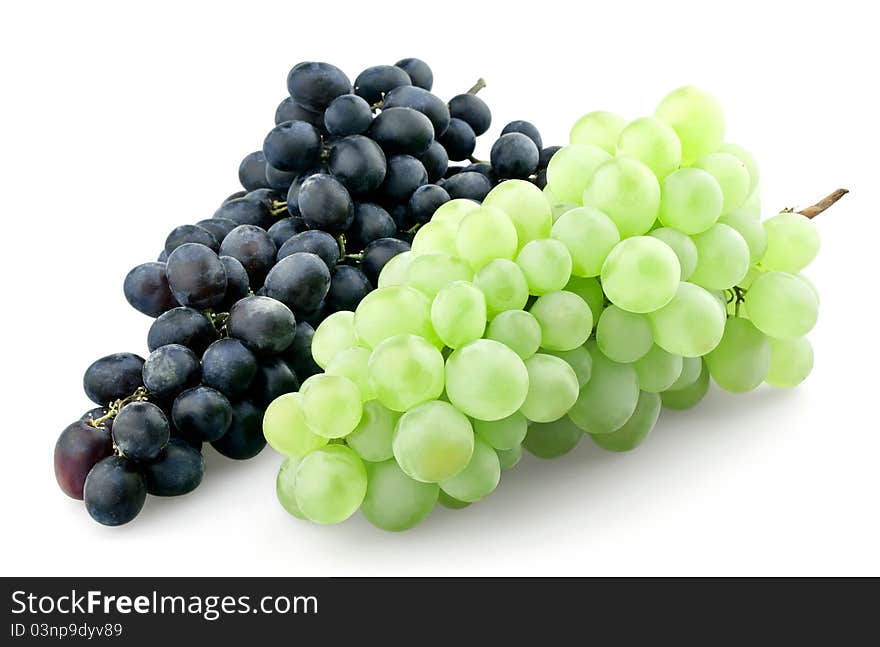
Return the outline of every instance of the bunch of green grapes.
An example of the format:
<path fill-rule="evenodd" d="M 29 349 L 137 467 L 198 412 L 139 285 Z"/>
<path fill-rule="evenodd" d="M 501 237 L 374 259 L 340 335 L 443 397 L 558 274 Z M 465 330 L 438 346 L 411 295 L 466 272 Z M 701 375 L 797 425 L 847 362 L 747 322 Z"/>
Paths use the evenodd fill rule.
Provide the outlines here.
<path fill-rule="evenodd" d="M 514 179 L 497 185 L 480 204 L 459 198 L 445 203 L 416 234 L 411 251 L 394 257 L 383 269 L 376 288 L 352 311 L 329 316 L 315 331 L 311 353 L 324 372 L 305 380 L 299 392 L 279 397 L 266 411 L 263 430 L 270 445 L 287 457 L 277 477 L 277 498 L 290 514 L 322 524 L 341 522 L 360 509 L 369 522 L 385 530 L 407 530 L 425 518 L 437 503 L 456 509 L 485 498 L 497 487 L 502 471 L 516 466 L 524 449 L 541 458 L 554 458 L 572 450 L 586 433 L 602 449 L 622 452 L 637 447 L 654 428 L 663 406 L 678 409 L 694 406 L 708 392 L 710 378 L 727 391 L 746 392 L 763 383 L 788 387 L 800 383 L 812 369 L 812 349 L 804 336 L 815 324 L 819 300 L 812 285 L 799 274 L 818 252 L 818 236 L 808 217 L 788 212 L 760 222 L 758 164 L 744 148 L 724 142 L 725 120 L 717 101 L 701 90 L 685 86 L 664 98 L 654 115 L 629 122 L 607 111 L 587 114 L 573 126 L 570 143 L 551 158 L 544 192 L 529 182 Z"/>

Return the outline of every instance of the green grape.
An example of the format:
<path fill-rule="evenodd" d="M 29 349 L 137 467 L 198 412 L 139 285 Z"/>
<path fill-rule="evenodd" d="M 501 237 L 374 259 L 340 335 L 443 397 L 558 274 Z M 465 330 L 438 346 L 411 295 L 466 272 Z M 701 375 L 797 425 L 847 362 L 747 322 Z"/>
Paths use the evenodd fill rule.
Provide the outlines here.
<path fill-rule="evenodd" d="M 613 221 L 601 212 L 590 207 L 580 207 L 568 211 L 556 220 L 550 235 L 568 248 L 572 265 L 571 274 L 581 277 L 594 277 L 599 275 L 606 257 L 620 240 L 620 235 Z"/>
<path fill-rule="evenodd" d="M 747 290 L 758 276 L 764 273 L 759 267 L 753 266 L 752 265 L 744 278 L 739 282 L 738 287 L 742 288 Z"/>
<path fill-rule="evenodd" d="M 745 277 L 750 265 L 750 250 L 744 238 L 733 228 L 724 224 L 715 224 L 704 232 L 692 236 L 698 252 L 697 266 L 688 281 L 711 290 L 724 290 L 735 286 Z"/>
<path fill-rule="evenodd" d="M 547 168 L 547 184 L 556 200 L 577 204 L 581 202 L 584 190 L 598 167 L 611 159 L 611 155 L 600 147 L 589 145 L 577 145 L 573 144 L 562 148 L 552 157 Z"/>
<path fill-rule="evenodd" d="M 451 404 L 470 417 L 488 421 L 500 420 L 511 415 L 521 407 L 527 395 L 529 386 L 528 372 L 524 363 L 516 353 L 497 341 L 482 339 L 471 343 L 453 352 L 446 362 L 446 394 Z"/>
<path fill-rule="evenodd" d="M 486 421 L 476 420 L 472 421 L 475 434 L 497 450 L 509 450 L 520 446 L 528 430 L 528 420 L 522 413 L 516 412 L 510 416 L 496 421 Z"/>
<path fill-rule="evenodd" d="M 564 290 L 575 294 L 581 297 L 588 305 L 591 311 L 593 321 L 597 322 L 605 306 L 606 300 L 602 287 L 598 280 L 594 278 L 585 278 L 573 276 L 566 286 Z"/>
<path fill-rule="evenodd" d="M 731 143 L 725 143 L 720 147 L 719 152 L 733 155 L 739 159 L 746 167 L 750 179 L 748 195 L 753 195 L 759 184 L 760 176 L 759 167 L 755 158 L 748 150 L 737 144 Z"/>
<path fill-rule="evenodd" d="M 422 404 L 408 411 L 400 418 L 393 437 L 393 448 L 394 456 L 401 468 L 409 477 L 421 482 L 436 483 L 451 478 L 466 468 L 474 451 L 475 439 L 471 424 L 466 416 L 450 404 L 440 401 L 430 401 Z"/>
<path fill-rule="evenodd" d="M 759 262 L 764 255 L 767 245 L 767 235 L 761 222 L 744 209 L 737 209 L 720 217 L 718 223 L 732 227 L 742 236 L 748 246 L 750 259 L 749 263 L 752 267 Z"/>
<path fill-rule="evenodd" d="M 558 201 L 558 199 L 553 192 L 547 183 L 542 190 L 542 193 L 547 201 L 551 206 Z"/>
<path fill-rule="evenodd" d="M 432 220 L 419 228 L 414 237 L 411 246 L 411 253 L 415 256 L 431 253 L 446 253 L 452 255 L 456 255 L 456 240 L 458 225 L 450 220 Z"/>
<path fill-rule="evenodd" d="M 500 462 L 495 450 L 482 438 L 476 437 L 474 442 L 473 453 L 471 458 L 464 470 L 453 476 L 440 482 L 441 489 L 454 498 L 460 501 L 475 502 L 483 498 L 495 490 L 500 480 Z"/>
<path fill-rule="evenodd" d="M 394 460 L 387 460 L 383 462 L 370 463 L 366 465 L 368 484 L 361 510 L 367 520 L 378 528 L 389 531 L 402 531 L 412 528 L 422 521 L 433 509 L 438 499 L 439 487 L 433 483 L 425 483 L 414 480 L 405 474 Z"/>
<path fill-rule="evenodd" d="M 395 427 L 401 414 L 390 410 L 377 400 L 372 400 L 364 403 L 362 417 L 356 428 L 345 439 L 347 444 L 365 461 L 378 462 L 386 460 L 393 456 L 392 439 Z"/>
<path fill-rule="evenodd" d="M 760 220 L 762 216 L 762 209 L 760 191 L 760 187 L 756 187 L 743 206 L 742 209 L 751 214 L 755 218 Z"/>
<path fill-rule="evenodd" d="M 583 431 L 571 420 L 568 415 L 556 421 L 548 423 L 534 423 L 530 425 L 525 439 L 522 446 L 536 457 L 544 459 L 556 458 L 569 452 L 576 447 L 583 435 Z"/>
<path fill-rule="evenodd" d="M 687 234 L 696 234 L 706 230 L 716 223 L 722 212 L 723 202 L 723 194 L 720 186 L 713 176 L 699 168 L 682 168 L 667 176 L 662 183 L 662 195 L 659 211 L 659 220 L 664 226 L 673 228 Z"/>
<path fill-rule="evenodd" d="M 818 290 L 816 286 L 811 279 L 802 273 L 798 273 L 796 276 L 799 278 L 810 287 L 814 294 L 818 304 L 820 301 L 820 296 Z"/>
<path fill-rule="evenodd" d="M 700 376 L 702 369 L 702 357 L 682 357 L 682 368 L 679 376 L 665 391 L 672 391 L 679 390 L 695 383 Z"/>
<path fill-rule="evenodd" d="M 577 377 L 570 365 L 560 358 L 546 354 L 536 354 L 525 361 L 529 377 L 529 388 L 527 396 L 520 410 L 527 419 L 534 422 L 551 422 L 564 416 L 573 406 L 579 395 L 579 385 Z"/>
<path fill-rule="evenodd" d="M 706 364 L 713 379 L 721 388 L 734 393 L 743 393 L 756 389 L 764 380 L 770 367 L 771 347 L 767 336 L 756 328 L 750 321 L 737 317 L 728 317 L 724 335 L 716 348 L 705 357 Z"/>
<path fill-rule="evenodd" d="M 586 346 L 592 357 L 592 375 L 590 380 L 580 391 L 579 397 L 569 413 L 571 419 L 581 430 L 596 434 L 612 432 L 622 426 L 635 410 L 639 395 L 639 389 L 637 372 L 632 365 L 616 363 L 603 355 L 593 340 Z"/>
<path fill-rule="evenodd" d="M 437 348 L 423 338 L 413 335 L 404 334 L 395 336 L 385 340 L 374 349 L 368 363 L 369 378 L 377 397 L 382 404 L 394 411 L 402 412 L 420 404 L 438 398 L 443 391 L 444 385 L 444 363 L 443 356 Z"/>
<path fill-rule="evenodd" d="M 526 244 L 518 254 L 516 261 L 526 279 L 530 294 L 539 295 L 560 290 L 566 285 L 571 275 L 572 263 L 571 257 L 565 245 L 559 241 L 551 238 L 534 240 Z"/>
<path fill-rule="evenodd" d="M 296 505 L 305 517 L 314 522 L 321 524 L 333 524 L 342 522 L 353 514 L 363 502 L 367 487 L 367 472 L 362 461 L 353 450 L 343 444 L 331 444 L 311 452 L 302 459 L 297 468 L 294 486 Z"/>
<path fill-rule="evenodd" d="M 523 453 L 521 444 L 520 444 L 508 450 L 503 450 L 495 449 L 499 460 L 501 470 L 504 471 L 511 469 L 517 465 L 520 461 Z"/>
<path fill-rule="evenodd" d="M 592 372 L 592 359 L 588 350 L 583 346 L 578 347 L 567 351 L 557 351 L 541 349 L 544 353 L 558 357 L 568 363 L 574 371 L 578 380 L 579 388 L 582 388 L 590 379 Z"/>
<path fill-rule="evenodd" d="M 500 258 L 511 260 L 515 257 L 518 245 L 516 228 L 504 212 L 499 209 L 491 207 L 481 207 L 480 209 L 470 212 L 462 221 L 455 239 L 455 247 L 458 256 L 470 265 L 475 272 L 491 261 Z"/>
<path fill-rule="evenodd" d="M 346 377 L 356 384 L 360 392 L 363 403 L 364 402 L 374 399 L 376 396 L 369 379 L 368 364 L 371 354 L 371 350 L 358 346 L 339 352 L 327 366 L 325 370 L 326 374 Z"/>
<path fill-rule="evenodd" d="M 531 307 L 529 311 L 538 322 L 541 328 L 541 346 L 550 351 L 571 350 L 584 344 L 592 332 L 593 320 L 591 309 L 582 298 L 571 292 L 559 291 L 546 294 L 538 298 Z"/>
<path fill-rule="evenodd" d="M 267 407 L 263 419 L 263 433 L 269 445 L 277 451 L 287 456 L 302 457 L 314 450 L 327 444 L 329 439 L 314 433 L 307 425 L 304 414 L 301 393 L 288 393 L 278 397 Z"/>
<path fill-rule="evenodd" d="M 626 124 L 626 119 L 616 114 L 605 111 L 596 111 L 584 115 L 577 120 L 570 131 L 570 140 L 571 144 L 598 146 L 613 155 L 616 151 L 621 132 Z"/>
<path fill-rule="evenodd" d="M 471 283 L 464 281 L 456 281 L 441 289 L 434 298 L 431 308 L 431 322 L 437 334 L 446 346 L 455 349 L 482 337 L 486 327 L 487 315 L 486 300 L 482 292 Z"/>
<path fill-rule="evenodd" d="M 623 426 L 611 433 L 605 434 L 590 434 L 591 438 L 595 444 L 608 451 L 623 452 L 632 450 L 641 444 L 647 437 L 653 429 L 659 417 L 661 408 L 661 396 L 656 393 L 642 391 L 639 396 L 637 405 L 633 413 Z"/>
<path fill-rule="evenodd" d="M 683 282 L 690 277 L 696 267 L 698 260 L 698 255 L 696 246 L 691 237 L 675 229 L 667 227 L 661 227 L 651 231 L 648 235 L 657 238 L 667 244 L 675 253 L 679 260 L 680 270 L 680 278 Z"/>
<path fill-rule="evenodd" d="M 819 250 L 820 243 L 817 229 L 810 219 L 798 213 L 782 213 L 766 220 L 763 224 L 767 237 L 767 244 L 765 253 L 760 262 L 763 269 L 770 271 L 774 270 L 792 273 L 798 273 L 813 261 Z"/>
<path fill-rule="evenodd" d="M 646 316 L 625 311 L 611 304 L 605 309 L 600 317 L 596 327 L 596 340 L 599 348 L 606 357 L 620 363 L 629 363 L 634 362 L 649 352 L 653 345 L 653 335 L 650 322 Z"/>
<path fill-rule="evenodd" d="M 750 193 L 751 181 L 747 167 L 739 158 L 731 154 L 720 152 L 708 154 L 697 161 L 694 167 L 703 169 L 715 178 L 721 188 L 723 196 L 723 202 L 722 213 L 726 213 L 739 208 L 744 204 Z"/>
<path fill-rule="evenodd" d="M 362 404 L 361 393 L 357 385 L 347 377 L 323 374 L 310 376 L 302 385 L 300 391 L 302 396 L 301 405 L 306 425 L 316 434 L 328 438 L 342 438 L 355 429 L 362 415 Z"/>
<path fill-rule="evenodd" d="M 691 408 L 700 402 L 709 390 L 709 371 L 701 359 L 701 372 L 694 382 L 681 388 L 673 390 L 668 390 L 660 394 L 663 406 L 671 409 L 682 410 Z"/>
<path fill-rule="evenodd" d="M 305 516 L 300 510 L 296 502 L 295 493 L 295 484 L 296 474 L 300 461 L 297 457 L 293 456 L 285 459 L 280 468 L 276 480 L 276 495 L 283 508 L 291 515 L 300 519 L 306 520 Z"/>
<path fill-rule="evenodd" d="M 473 277 L 473 272 L 464 261 L 454 256 L 443 253 L 432 253 L 416 256 L 410 264 L 408 272 L 409 285 L 419 290 L 432 300 L 441 289 L 456 281 L 470 281 Z"/>
<path fill-rule="evenodd" d="M 770 360 L 769 369 L 765 378 L 766 382 L 772 386 L 788 388 L 796 386 L 802 382 L 812 370 L 814 358 L 812 346 L 806 337 L 798 337 L 791 339 L 778 339 L 770 338 Z"/>
<path fill-rule="evenodd" d="M 446 494 L 442 489 L 439 491 L 438 502 L 446 508 L 456 510 L 465 508 L 471 505 L 471 503 L 460 501 Z"/>
<path fill-rule="evenodd" d="M 569 211 L 578 207 L 577 203 L 561 202 L 551 203 L 551 211 L 553 223 L 556 223 L 560 217 Z"/>
<path fill-rule="evenodd" d="M 814 289 L 798 276 L 781 272 L 767 272 L 757 277 L 748 289 L 745 298 L 745 304 L 748 310 L 749 318 L 757 328 L 769 336 L 781 339 L 789 339 L 803 336 L 813 328 L 818 316 L 818 301 Z"/>
<path fill-rule="evenodd" d="M 476 272 L 472 283 L 483 292 L 486 302 L 488 319 L 492 319 L 501 312 L 525 308 L 529 295 L 527 281 L 522 271 L 515 262 L 504 259 L 495 259 Z"/>
<path fill-rule="evenodd" d="M 661 200 L 661 190 L 657 179 L 651 170 L 639 161 L 625 157 L 617 157 L 607 162 L 597 169 L 583 195 L 583 205 L 594 207 L 609 216 L 616 225 L 622 238 L 641 235 L 650 230 L 657 217 Z"/>
<path fill-rule="evenodd" d="M 517 231 L 518 247 L 522 247 L 532 240 L 548 237 L 552 226 L 552 220 L 551 209 L 542 192 L 533 183 L 523 180 L 507 180 L 494 187 L 487 195 L 482 204 L 489 207 L 495 207 L 503 211 L 510 219 Z"/>
<path fill-rule="evenodd" d="M 472 200 L 459 198 L 451 200 L 441 205 L 434 213 L 431 220 L 432 223 L 441 222 L 446 222 L 451 224 L 456 232 L 461 222 L 465 216 L 475 210 L 480 208 L 480 204 Z"/>
<path fill-rule="evenodd" d="M 602 286 L 608 299 L 615 305 L 625 310 L 636 313 L 645 313 L 654 311 L 666 305 L 674 296 L 680 282 L 681 269 L 678 257 L 671 247 L 659 239 L 649 236 L 638 236 L 621 241 L 609 254 L 602 268 L 601 277 Z"/>
<path fill-rule="evenodd" d="M 716 99 L 701 89 L 691 86 L 685 86 L 670 93 L 663 98 L 657 108 L 655 116 L 669 125 L 675 130 L 681 142 L 682 150 L 682 164 L 687 165 L 691 164 L 705 155 L 717 151 L 722 144 L 725 132 L 725 121 L 723 111 Z"/>
<path fill-rule="evenodd" d="M 524 360 L 535 354 L 540 346 L 542 334 L 540 325 L 531 313 L 520 310 L 511 310 L 500 313 L 491 321 L 486 332 L 486 337 L 506 345 Z"/>
<path fill-rule="evenodd" d="M 408 278 L 408 268 L 414 257 L 414 252 L 410 251 L 398 254 L 390 259 L 385 265 L 381 271 L 377 281 L 377 287 L 381 288 L 400 285 L 406 285 Z M 425 228 L 423 227 L 420 232 Z"/>
<path fill-rule="evenodd" d="M 641 390 L 652 393 L 659 393 L 671 388 L 677 382 L 683 371 L 684 358 L 667 352 L 657 345 L 652 345 L 650 350 L 633 364 L 636 370 Z"/>
<path fill-rule="evenodd" d="M 355 314 L 347 311 L 342 311 L 330 314 L 317 328 L 312 339 L 311 348 L 313 358 L 320 368 L 325 368 L 339 352 L 358 345 L 359 341 L 355 328 Z"/>
<path fill-rule="evenodd" d="M 437 338 L 432 326 L 430 318 L 431 301 L 421 292 L 410 286 L 390 286 L 372 291 L 364 297 L 353 316 L 354 320 L 354 329 L 360 342 L 370 348 L 374 348 L 385 339 L 402 334 L 412 334 L 421 336 L 434 342 Z M 335 316 L 334 313 L 321 326 Z"/>
<path fill-rule="evenodd" d="M 664 122 L 652 117 L 644 117 L 632 121 L 621 131 L 618 143 L 618 154 L 636 159 L 645 164 L 660 180 L 680 166 L 682 157 L 681 144 L 675 131 Z"/>
<path fill-rule="evenodd" d="M 681 282 L 674 298 L 662 308 L 648 315 L 652 325 L 655 343 L 668 352 L 686 357 L 698 357 L 706 354 L 716 347 L 723 335 L 726 315 L 715 296 L 703 288 L 692 283 Z"/>

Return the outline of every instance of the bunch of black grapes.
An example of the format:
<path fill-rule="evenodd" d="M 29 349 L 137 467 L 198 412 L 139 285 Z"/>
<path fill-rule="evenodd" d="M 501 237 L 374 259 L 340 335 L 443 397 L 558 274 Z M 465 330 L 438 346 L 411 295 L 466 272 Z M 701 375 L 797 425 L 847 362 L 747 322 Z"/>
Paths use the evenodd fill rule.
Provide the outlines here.
<path fill-rule="evenodd" d="M 105 526 L 125 524 L 139 514 L 147 495 L 176 496 L 195 490 L 204 476 L 203 442 L 232 459 L 249 459 L 263 450 L 262 415 L 269 403 L 320 370 L 311 357 L 311 338 L 320 322 L 335 311 L 352 310 L 375 285 L 380 271 L 392 257 L 407 250 L 414 234 L 449 199 L 483 200 L 493 186 L 506 179 L 528 179 L 543 188 L 547 163 L 557 147 L 543 149 L 539 131 L 527 121 L 510 122 L 492 147 L 488 163 L 473 158 L 477 138 L 491 127 L 491 111 L 478 94 L 483 82 L 446 102 L 431 93 L 433 74 L 428 64 L 411 57 L 395 64 L 369 67 L 351 81 L 339 68 L 326 63 L 306 62 L 296 65 L 287 76 L 289 94 L 276 109 L 274 128 L 265 137 L 262 150 L 248 154 L 238 167 L 242 190 L 227 198 L 211 218 L 176 227 L 167 237 L 158 261 L 139 264 L 124 278 L 124 296 L 133 307 L 154 319 L 147 336 L 148 358 L 124 352 L 97 359 L 85 372 L 85 394 L 98 406 L 64 429 L 55 448 L 55 474 L 64 493 L 84 501 L 90 515 Z"/>

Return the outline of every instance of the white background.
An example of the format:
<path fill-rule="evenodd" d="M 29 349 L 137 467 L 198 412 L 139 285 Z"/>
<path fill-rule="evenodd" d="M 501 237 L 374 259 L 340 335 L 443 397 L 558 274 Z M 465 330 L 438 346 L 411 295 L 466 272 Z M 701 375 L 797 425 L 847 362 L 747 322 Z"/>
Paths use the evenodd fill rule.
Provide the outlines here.
<path fill-rule="evenodd" d="M 877 23 L 864 2 L 661 2 L 418 3 L 385 1 L 380 3 L 304 2 L 190 3 L 53 2 L 4 3 L 0 16 L 2 215 L 2 445 L 1 574 L 59 575 L 774 574 L 880 574 L 878 367 L 878 170 Z M 440 508 L 417 529 L 400 535 L 379 532 L 358 516 L 337 527 L 318 527 L 288 517 L 274 499 L 274 476 L 281 459 L 268 448 L 257 459 L 239 464 L 207 451 L 208 473 L 197 492 L 175 501 L 150 498 L 139 519 L 115 530 L 92 523 L 81 504 L 64 496 L 53 481 L 52 451 L 58 433 L 90 406 L 80 389 L 82 371 L 94 358 L 123 349 L 143 353 L 149 320 L 126 305 L 120 286 L 129 267 L 155 257 L 172 226 L 206 218 L 237 185 L 237 165 L 245 154 L 259 147 L 285 89 L 287 69 L 301 60 L 328 60 L 355 76 L 363 67 L 419 56 L 434 68 L 436 93 L 448 99 L 484 75 L 489 84 L 483 95 L 494 111 L 493 128 L 477 148 L 484 155 L 503 124 L 518 117 L 538 124 L 546 144 L 564 144 L 570 124 L 584 112 L 605 108 L 633 117 L 649 114 L 665 92 L 688 82 L 710 89 L 726 107 L 730 139 L 751 148 L 761 164 L 765 213 L 810 203 L 841 185 L 853 192 L 818 221 L 824 249 L 808 273 L 822 292 L 822 313 L 812 338 L 817 353 L 814 374 L 798 389 L 786 392 L 766 388 L 738 397 L 713 389 L 697 410 L 664 414 L 650 440 L 630 455 L 605 454 L 586 440 L 572 454 L 550 463 L 527 457 L 487 500 L 457 513 Z"/>

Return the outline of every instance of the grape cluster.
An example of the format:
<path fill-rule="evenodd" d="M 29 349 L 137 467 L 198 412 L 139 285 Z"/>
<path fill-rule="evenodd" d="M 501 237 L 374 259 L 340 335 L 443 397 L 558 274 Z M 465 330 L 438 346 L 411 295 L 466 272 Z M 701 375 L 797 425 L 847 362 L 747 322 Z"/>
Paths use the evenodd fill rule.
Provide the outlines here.
<path fill-rule="evenodd" d="M 817 321 L 818 296 L 801 271 L 816 255 L 820 241 L 808 216 L 788 211 L 760 222 L 758 164 L 743 147 L 724 142 L 725 118 L 716 100 L 698 88 L 684 87 L 664 97 L 653 116 L 629 121 L 609 112 L 590 112 L 573 125 L 569 145 L 552 152 L 539 178 L 529 179 L 541 163 L 536 133 L 519 123 L 493 145 L 491 171 L 508 177 L 477 200 L 456 197 L 442 204 L 416 233 L 410 251 L 396 255 L 381 269 L 375 289 L 350 311 L 335 312 L 315 329 L 312 356 L 324 372 L 306 378 L 298 392 L 279 396 L 267 409 L 262 428 L 269 444 L 287 457 L 277 476 L 277 496 L 289 514 L 323 524 L 341 522 L 359 509 L 371 523 L 385 530 L 406 530 L 426 518 L 437 502 L 455 509 L 483 499 L 497 487 L 502 471 L 518 464 L 524 448 L 540 458 L 558 457 L 574 448 L 585 434 L 606 451 L 627 451 L 641 444 L 655 426 L 663 406 L 683 410 L 700 402 L 713 380 L 728 392 L 747 392 L 762 383 L 791 388 L 812 370 L 813 352 L 805 336 Z M 455 179 L 479 170 L 462 170 L 445 181 L 447 189 Z"/>
<path fill-rule="evenodd" d="M 549 156 L 534 125 L 523 121 L 510 122 L 492 148 L 491 163 L 473 159 L 477 137 L 489 129 L 492 112 L 478 94 L 484 82 L 445 102 L 431 92 L 434 74 L 425 62 L 412 58 L 364 69 L 352 82 L 340 69 L 327 63 L 304 62 L 293 67 L 287 78 L 289 95 L 277 107 L 274 126 L 265 137 L 261 150 L 246 155 L 237 172 L 243 189 L 228 197 L 210 218 L 172 229 L 157 260 L 136 266 L 124 279 L 124 295 L 132 307 L 154 319 L 147 336 L 148 358 L 125 352 L 96 360 L 84 374 L 85 393 L 97 406 L 63 431 L 55 448 L 55 472 L 62 491 L 83 501 L 94 520 L 107 525 L 125 524 L 138 514 L 148 493 L 160 496 L 183 495 L 198 486 L 204 473 L 203 442 L 232 459 L 250 459 L 266 446 L 261 424 L 266 406 L 280 396 L 298 391 L 301 382 L 321 371 L 311 352 L 313 329 L 334 313 L 354 310 L 374 287 L 383 268 L 392 258 L 409 251 L 414 233 L 451 199 L 480 202 L 502 179 L 518 177 L 542 185 Z M 449 160 L 470 164 L 450 167 Z"/>

